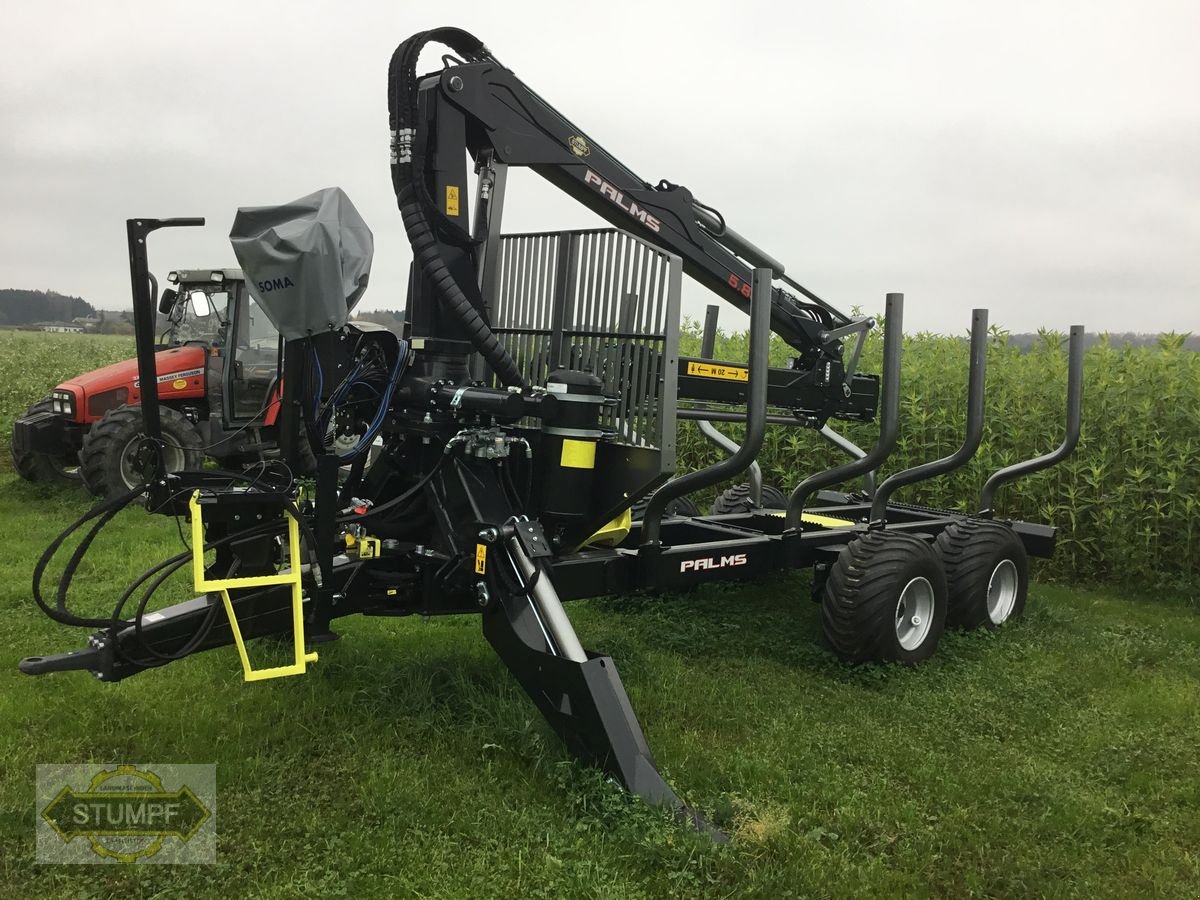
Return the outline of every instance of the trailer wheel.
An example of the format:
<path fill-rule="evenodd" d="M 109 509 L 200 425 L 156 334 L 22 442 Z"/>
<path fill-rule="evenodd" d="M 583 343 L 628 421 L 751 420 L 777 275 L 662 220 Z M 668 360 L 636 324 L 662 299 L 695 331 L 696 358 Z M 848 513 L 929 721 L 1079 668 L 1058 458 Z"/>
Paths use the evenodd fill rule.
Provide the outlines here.
<path fill-rule="evenodd" d="M 136 453 L 143 435 L 143 420 L 139 407 L 126 405 L 109 410 L 89 431 L 85 438 L 80 455 L 82 476 L 86 487 L 96 496 L 109 496 L 132 488 L 143 482 L 136 466 Z M 164 444 L 164 459 L 168 472 L 200 468 L 204 460 L 201 436 L 195 427 L 184 415 L 169 407 L 163 406 L 159 410 Z"/>
<path fill-rule="evenodd" d="M 911 535 L 880 530 L 868 533 L 851 541 L 841 552 L 826 581 L 822 599 L 822 625 L 825 636 L 838 656 L 847 663 L 880 662 L 920 663 L 932 655 L 944 629 L 947 609 L 947 584 L 940 560 L 928 543 Z"/>
<path fill-rule="evenodd" d="M 994 630 L 1010 619 L 1023 615 L 1028 591 L 1029 563 L 1023 543 L 1010 527 L 990 520 L 968 519 L 950 525 L 938 537 L 934 546 L 945 567 L 949 592 L 948 625 L 967 629 L 983 626 Z"/>
<path fill-rule="evenodd" d="M 728 488 L 716 497 L 711 507 L 711 515 L 719 515 L 750 512 L 752 508 L 749 483 L 743 483 Z M 764 483 L 762 487 L 762 505 L 767 508 L 778 509 L 787 508 L 787 498 L 780 489 L 772 485 Z"/>
<path fill-rule="evenodd" d="M 10 448 L 14 470 L 23 478 L 30 481 L 71 481 L 80 479 L 78 454 L 69 450 L 61 454 L 49 454 L 30 451 L 19 451 L 13 441 Z M 31 405 L 25 415 L 52 411 L 51 398 L 46 398 Z"/>
<path fill-rule="evenodd" d="M 677 516 L 688 517 L 694 517 L 699 515 L 699 509 L 689 497 L 685 496 L 670 501 L 667 505 L 664 513 L 665 517 Z M 635 521 L 642 520 L 650 499 L 648 495 L 636 502 L 631 508 L 631 518 Z"/>

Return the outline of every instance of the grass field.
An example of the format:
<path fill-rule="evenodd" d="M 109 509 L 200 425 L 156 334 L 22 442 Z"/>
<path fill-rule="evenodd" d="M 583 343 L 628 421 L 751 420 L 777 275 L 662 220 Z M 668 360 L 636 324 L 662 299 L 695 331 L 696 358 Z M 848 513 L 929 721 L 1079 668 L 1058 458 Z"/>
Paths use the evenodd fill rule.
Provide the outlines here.
<path fill-rule="evenodd" d="M 585 645 L 614 656 L 663 772 L 682 795 L 733 836 L 724 847 L 700 838 L 567 760 L 558 743 L 480 635 L 478 619 L 342 620 L 343 641 L 320 647 L 321 659 L 306 677 L 245 686 L 233 649 L 216 650 L 112 686 L 73 672 L 31 680 L 14 669 L 20 657 L 77 648 L 88 635 L 45 619 L 30 600 L 29 575 L 44 546 L 89 503 L 79 488 L 30 486 L 0 467 L 0 897 L 549 897 L 1195 897 L 1200 895 L 1200 617 L 1186 577 L 1198 558 L 1190 528 L 1198 452 L 1191 438 L 1171 442 L 1173 463 L 1134 483 L 1102 481 L 1105 448 L 1123 446 L 1118 390 L 1151 396 L 1156 373 L 1175 372 L 1171 421 L 1129 399 L 1128 426 L 1150 416 L 1168 433 L 1183 430 L 1197 363 L 1179 354 L 1106 360 L 1102 347 L 1088 390 L 1099 427 L 1076 465 L 1059 475 L 1067 506 L 1046 508 L 1046 517 L 1065 525 L 1063 554 L 1042 573 L 1086 572 L 1092 559 L 1120 544 L 1134 564 L 1154 567 L 1152 552 L 1177 556 L 1165 582 L 1179 586 L 1153 595 L 1034 585 L 1028 617 L 996 634 L 948 635 L 932 662 L 918 669 L 844 668 L 822 645 L 805 575 L 754 586 L 709 587 L 687 597 L 599 599 L 569 608 Z M 74 868 L 34 864 L 34 766 L 54 762 L 217 763 L 219 863 L 214 867 Z M 130 355 L 130 339 L 0 333 L 0 428 L 64 377 Z M 133 509 L 116 520 L 80 570 L 72 604 L 88 615 L 107 615 L 124 584 L 180 546 L 171 522 Z M 931 339 L 909 381 L 919 395 L 951 368 L 957 346 Z M 1018 359 L 1002 348 L 1011 381 L 1031 384 L 1060 358 Z M 953 413 L 914 438 L 945 450 Z M 1096 520 L 1098 504 L 1126 511 L 1117 523 Z M 161 602 L 191 596 L 187 584 L 173 583 Z M 1057 385 L 1040 386 L 1047 409 L 1059 404 Z M 1155 500 L 1163 474 L 1173 477 L 1174 492 Z M 273 648 L 253 647 L 263 663 Z M 781 444 L 772 453 L 804 453 Z"/>
<path fill-rule="evenodd" d="M 845 669 L 823 647 L 804 578 L 790 578 L 752 588 L 710 587 L 685 598 L 594 600 L 570 606 L 585 644 L 614 655 L 663 771 L 679 792 L 734 835 L 726 847 L 695 836 L 571 762 L 479 634 L 477 619 L 343 620 L 344 640 L 320 647 L 321 661 L 304 677 L 244 686 L 233 650 L 216 650 L 112 686 L 72 672 L 32 680 L 15 672 L 19 657 L 74 648 L 85 636 L 45 620 L 29 599 L 29 573 L 43 546 L 85 506 L 77 492 L 37 488 L 0 475 L 0 521 L 7 523 L 0 583 L 0 897 L 541 897 L 1196 896 L 1200 878 L 1200 619 L 1181 601 L 1148 602 L 1107 593 L 1035 586 L 1029 616 L 998 634 L 949 635 L 932 662 L 918 669 Z M 33 775 L 36 762 L 215 762 L 218 766 L 218 864 L 214 867 L 74 868 L 33 864 Z M 125 581 L 179 546 L 171 523 L 135 510 L 118 519 L 79 575 L 79 609 L 101 615 Z"/>

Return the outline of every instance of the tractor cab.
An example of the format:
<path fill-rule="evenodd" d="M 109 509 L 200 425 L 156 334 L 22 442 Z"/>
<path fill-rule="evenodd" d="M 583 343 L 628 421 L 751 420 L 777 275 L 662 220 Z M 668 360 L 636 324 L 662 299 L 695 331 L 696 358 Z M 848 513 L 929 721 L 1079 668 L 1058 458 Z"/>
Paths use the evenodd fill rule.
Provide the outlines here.
<path fill-rule="evenodd" d="M 206 456 L 232 467 L 276 454 L 281 343 L 279 333 L 248 291 L 241 269 L 234 268 L 172 270 L 158 303 L 160 321 L 154 359 L 166 460 L 169 471 L 200 468 Z M 131 358 L 66 380 L 14 422 L 12 438 L 13 467 L 28 480 L 81 479 L 91 492 L 106 497 L 131 487 L 140 480 L 137 454 L 143 431 L 140 404 L 143 392 L 136 359 Z"/>
<path fill-rule="evenodd" d="M 159 340 L 159 347 L 166 349 L 191 345 L 201 346 L 207 352 L 206 367 L 210 406 L 208 419 L 217 418 L 226 426 L 239 427 L 266 413 L 270 395 L 276 385 L 281 348 L 279 333 L 248 291 L 240 269 L 177 270 L 170 272 L 167 279 L 171 286 L 164 290 L 159 303 L 159 312 L 167 318 L 167 325 Z"/>

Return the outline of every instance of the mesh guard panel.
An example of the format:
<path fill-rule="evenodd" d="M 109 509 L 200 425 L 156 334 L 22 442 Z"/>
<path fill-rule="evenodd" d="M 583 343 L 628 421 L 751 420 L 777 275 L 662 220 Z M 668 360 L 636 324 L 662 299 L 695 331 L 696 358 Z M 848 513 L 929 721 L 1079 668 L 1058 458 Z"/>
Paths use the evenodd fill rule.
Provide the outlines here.
<path fill-rule="evenodd" d="M 501 236 L 496 265 L 487 282 L 493 331 L 512 354 L 528 384 L 543 385 L 549 372 L 559 366 L 591 372 L 602 379 L 604 395 L 617 398 L 617 405 L 603 409 L 600 423 L 614 434 L 617 443 L 661 451 L 661 473 L 675 470 L 675 419 L 679 312 L 682 271 L 680 259 L 618 229 L 600 229 Z"/>

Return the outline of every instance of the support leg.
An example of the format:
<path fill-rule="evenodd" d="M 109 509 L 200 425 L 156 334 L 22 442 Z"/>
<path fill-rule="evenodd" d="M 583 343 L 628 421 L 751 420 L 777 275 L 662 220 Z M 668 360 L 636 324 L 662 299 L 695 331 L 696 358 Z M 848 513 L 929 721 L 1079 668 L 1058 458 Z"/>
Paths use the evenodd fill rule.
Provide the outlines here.
<path fill-rule="evenodd" d="M 605 771 L 630 792 L 652 804 L 671 808 L 698 829 L 710 833 L 719 840 L 726 839 L 683 803 L 661 777 L 612 658 L 588 653 L 582 661 L 572 659 L 558 647 L 580 646 L 546 572 L 542 572 L 531 595 L 509 595 L 483 616 L 483 632 L 490 643 L 574 756 Z M 529 562 L 522 554 L 515 560 L 518 565 Z"/>

